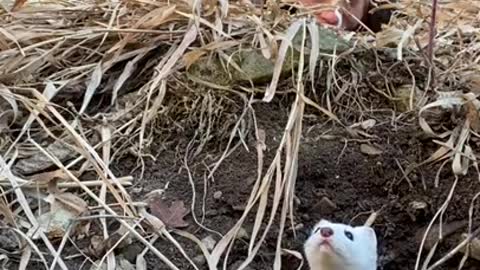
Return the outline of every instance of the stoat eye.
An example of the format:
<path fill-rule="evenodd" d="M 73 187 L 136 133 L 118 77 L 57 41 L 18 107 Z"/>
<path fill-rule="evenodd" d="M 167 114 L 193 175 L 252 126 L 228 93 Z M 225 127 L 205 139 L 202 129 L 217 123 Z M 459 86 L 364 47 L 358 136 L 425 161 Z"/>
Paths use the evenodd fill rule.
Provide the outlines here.
<path fill-rule="evenodd" d="M 344 232 L 346 237 L 352 241 L 354 240 L 353 234 L 351 232 L 347 231 Z"/>
<path fill-rule="evenodd" d="M 315 234 L 319 232 L 321 228 L 319 227 L 317 227 L 314 231 Z"/>

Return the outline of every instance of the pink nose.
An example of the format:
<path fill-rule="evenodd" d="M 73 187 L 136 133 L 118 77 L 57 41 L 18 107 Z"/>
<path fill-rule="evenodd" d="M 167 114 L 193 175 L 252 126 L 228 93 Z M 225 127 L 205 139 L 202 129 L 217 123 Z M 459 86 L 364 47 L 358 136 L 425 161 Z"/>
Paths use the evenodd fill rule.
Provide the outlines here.
<path fill-rule="evenodd" d="M 322 22 L 332 25 L 337 25 L 339 21 L 339 19 L 337 15 L 334 11 L 323 11 L 325 12 L 318 13 L 317 18 Z"/>
<path fill-rule="evenodd" d="M 320 231 L 321 236 L 327 238 L 333 235 L 334 233 L 332 229 L 327 227 L 323 227 L 325 228 L 321 228 Z"/>

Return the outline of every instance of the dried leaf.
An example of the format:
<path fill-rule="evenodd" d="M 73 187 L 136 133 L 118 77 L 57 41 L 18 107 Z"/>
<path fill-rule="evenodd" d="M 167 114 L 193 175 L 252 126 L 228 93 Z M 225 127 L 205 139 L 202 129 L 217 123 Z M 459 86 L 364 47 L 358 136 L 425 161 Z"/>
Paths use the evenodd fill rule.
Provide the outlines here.
<path fill-rule="evenodd" d="M 118 270 L 135 270 L 135 267 L 127 260 L 121 256 L 116 256 L 115 261 L 115 265 L 116 265 L 115 269 Z M 107 270 L 108 268 L 107 263 L 105 262 L 103 262 L 101 266 L 98 267 L 100 261 L 96 261 L 91 267 L 90 270 Z"/>
<path fill-rule="evenodd" d="M 23 159 L 18 162 L 15 167 L 17 169 L 24 174 L 30 174 L 47 169 L 55 163 L 47 158 L 42 152 L 38 152 L 37 154 L 26 159 Z M 46 149 L 61 161 L 70 158 L 75 154 L 75 150 L 61 141 L 56 141 L 49 145 Z"/>
<path fill-rule="evenodd" d="M 423 20 L 418 20 L 414 26 L 410 26 L 407 30 L 402 33 L 402 36 L 397 46 L 397 60 L 401 61 L 402 59 L 403 61 L 403 54 L 404 48 L 408 48 L 409 41 L 410 41 L 416 30 L 420 27 L 423 22 Z"/>
<path fill-rule="evenodd" d="M 175 15 L 176 6 L 174 5 L 169 5 L 171 6 L 166 6 L 159 8 L 156 9 L 150 12 L 140 19 L 137 27 L 140 28 L 153 29 L 161 25 L 174 19 L 175 19 L 175 17 L 171 15 Z"/>
<path fill-rule="evenodd" d="M 466 142 L 468 139 L 470 134 L 469 123 L 468 118 L 461 130 L 460 136 L 459 136 L 456 147 L 454 148 L 456 149 L 453 160 L 452 165 L 453 172 L 458 175 L 466 175 L 469 165 L 469 160 L 470 162 L 468 155 L 470 153 L 464 153 L 466 144 Z"/>
<path fill-rule="evenodd" d="M 157 196 L 154 197 L 150 198 L 149 202 L 149 206 L 152 214 L 157 217 L 168 226 L 174 228 L 180 228 L 188 226 L 188 223 L 182 219 L 190 212 L 185 207 L 183 201 L 173 201 L 169 207 L 167 202 L 161 198 Z"/>
<path fill-rule="evenodd" d="M 70 180 L 70 178 L 62 169 L 58 169 L 58 170 L 40 173 L 31 176 L 30 175 L 29 180 L 36 183 L 34 184 L 40 186 L 46 185 L 52 181 L 53 180 L 66 180 L 64 181 Z M 77 178 L 80 174 L 80 172 L 78 171 L 69 171 Z"/>
<path fill-rule="evenodd" d="M 0 221 L 0 227 L 1 225 L 4 229 L 0 230 L 0 250 L 4 251 L 13 252 L 20 250 L 24 247 L 28 246 L 25 241 L 22 241 L 16 234 L 14 230 L 7 229 L 6 223 Z"/>
<path fill-rule="evenodd" d="M 155 73 L 150 87 L 151 91 L 157 87 L 161 80 L 165 79 L 166 76 L 172 72 L 174 67 L 178 61 L 187 49 L 196 39 L 198 34 L 198 30 L 195 25 L 192 25 L 186 33 L 182 41 L 176 49 L 172 54 L 166 63 L 160 62 L 155 69 L 159 70 L 158 73 Z"/>
<path fill-rule="evenodd" d="M 38 239 L 40 235 L 38 234 L 41 232 L 45 233 L 49 239 L 56 239 L 64 237 L 73 219 L 75 219 L 76 215 L 70 211 L 59 207 L 54 211 L 52 211 L 45 213 L 38 217 L 38 222 L 40 227 L 36 231 L 36 228 L 32 228 L 32 231 L 28 233 L 33 233 L 32 239 Z"/>
<path fill-rule="evenodd" d="M 217 242 L 210 234 L 209 236 L 208 236 L 201 240 L 201 241 L 209 251 L 213 250 Z"/>
<path fill-rule="evenodd" d="M 469 254 L 468 254 L 470 257 L 480 261 L 480 239 L 475 237 L 471 240 L 469 248 Z M 467 240 L 468 235 L 463 233 L 461 236 L 461 240 L 464 241 L 466 238 Z M 466 252 L 466 248 L 465 247 L 461 249 L 460 252 L 464 253 Z"/>
<path fill-rule="evenodd" d="M 137 62 L 141 60 L 145 55 L 155 47 L 151 46 L 153 47 L 148 47 L 146 48 L 133 59 L 127 63 L 123 71 L 116 82 L 112 91 L 112 98 L 111 105 L 113 105 L 117 99 L 118 93 L 121 88 L 127 80 L 128 79 L 129 79 L 133 72 L 136 67 Z"/>
<path fill-rule="evenodd" d="M 136 270 L 147 270 L 147 264 L 145 258 L 140 253 L 138 257 L 137 255 L 136 262 Z"/>
<path fill-rule="evenodd" d="M 87 88 L 85 92 L 84 99 L 81 107 L 79 111 L 80 115 L 84 113 L 92 98 L 96 90 L 100 84 L 103 76 L 102 65 L 101 63 L 98 63 L 95 69 L 92 74 Z"/>
<path fill-rule="evenodd" d="M 278 56 L 275 63 L 274 70 L 271 82 L 267 88 L 263 100 L 265 102 L 270 102 L 273 98 L 275 94 L 277 86 L 282 70 L 284 61 L 286 57 L 288 49 L 292 47 L 292 41 L 298 31 L 305 21 L 303 20 L 298 20 L 293 23 L 290 26 L 287 30 L 286 35 L 284 39 L 281 44 L 279 51 Z"/>
<path fill-rule="evenodd" d="M 472 101 L 465 103 L 465 105 L 467 110 L 466 114 L 466 118 L 469 119 L 470 123 L 470 126 L 477 134 L 480 130 L 480 121 L 479 112 L 477 108 L 475 106 Z"/>
<path fill-rule="evenodd" d="M 420 126 L 426 134 L 437 137 L 444 137 L 446 134 L 436 134 L 430 127 L 422 114 L 429 109 L 436 107 L 441 107 L 447 109 L 457 105 L 463 105 L 465 101 L 459 92 L 449 92 L 447 93 L 443 93 L 439 96 L 437 100 L 422 107 L 419 112 L 419 122 Z"/>
<path fill-rule="evenodd" d="M 58 193 L 54 194 L 56 200 L 62 204 L 62 208 L 68 209 L 70 211 L 74 212 L 75 216 L 78 216 L 84 213 L 88 210 L 88 204 L 82 199 L 76 195 L 72 193 L 65 192 L 63 193 Z M 54 208 L 52 205 L 52 209 L 54 210 Z"/>
<path fill-rule="evenodd" d="M 18 161 L 14 167 L 22 173 L 28 175 L 41 171 L 45 170 L 54 165 L 54 162 L 45 155 L 45 154 L 40 151 L 38 151 L 35 155 Z M 68 137 L 65 141 L 57 140 L 51 144 L 46 147 L 46 151 L 47 151 L 57 158 L 58 160 L 63 161 L 74 157 L 77 153 L 76 149 L 72 147 L 74 142 L 72 138 Z M 98 137 L 94 136 L 89 141 L 91 145 L 95 145 L 98 141 Z"/>
<path fill-rule="evenodd" d="M 361 144 L 360 147 L 361 152 L 365 154 L 372 155 L 379 155 L 383 153 L 383 151 L 377 147 L 372 145 L 366 144 Z"/>
<path fill-rule="evenodd" d="M 0 264 L 3 270 L 4 269 L 8 269 L 7 266 L 9 259 L 9 257 L 8 256 L 4 254 L 0 254 Z"/>
<path fill-rule="evenodd" d="M 15 0 L 15 2 L 12 8 L 12 11 L 16 11 L 21 8 L 22 8 L 22 6 L 28 1 L 26 0 Z"/>
<path fill-rule="evenodd" d="M 6 125 L 8 126 L 12 125 L 16 120 L 19 114 L 18 106 L 13 94 L 8 87 L 0 83 L 0 90 L 1 96 L 5 101 L 9 103 L 10 106 L 13 113 L 13 118 L 8 120 L 10 120 L 10 123 Z M 4 112 L 5 110 L 6 112 L 6 108 L 2 108 Z"/>
<path fill-rule="evenodd" d="M 34 120 L 37 119 L 38 114 L 42 113 L 44 110 L 47 102 L 48 102 L 57 94 L 60 89 L 55 86 L 53 82 L 48 81 L 42 94 L 42 96 L 38 96 L 38 92 L 34 92 L 34 93 L 39 101 L 34 110 L 32 111 L 27 120 L 24 124 L 21 131 L 18 135 L 16 140 L 19 140 L 30 128 Z M 46 168 L 42 168 L 40 169 L 34 170 L 34 172 L 39 171 Z M 46 158 L 42 155 L 43 162 Z M 28 174 L 24 171 L 23 173 Z M 49 164 L 53 164 L 52 162 Z"/>
<path fill-rule="evenodd" d="M 376 122 L 377 121 L 373 119 L 369 119 L 361 122 L 352 124 L 350 127 L 351 128 L 361 127 L 362 129 L 366 130 L 371 128 L 375 126 Z"/>
<path fill-rule="evenodd" d="M 35 234 L 34 238 L 39 236 L 38 232 L 43 232 L 47 234 L 48 238 L 54 239 L 57 238 L 62 238 L 69 229 L 70 226 L 74 226 L 75 229 L 80 223 L 72 222 L 80 215 L 88 210 L 88 204 L 81 198 L 71 193 L 63 192 L 59 191 L 57 187 L 57 180 L 53 180 L 48 183 L 48 188 L 50 195 L 44 199 L 51 204 L 49 212 L 42 214 L 38 219 L 40 227 L 38 231 Z M 35 230 L 37 228 L 31 228 Z"/>
<path fill-rule="evenodd" d="M 132 236 L 128 233 L 127 229 L 122 229 L 124 230 L 119 229 L 119 230 L 112 234 L 106 239 L 104 237 L 96 235 L 90 239 L 89 252 L 97 257 L 101 257 L 105 256 L 106 252 L 112 249 L 116 250 L 124 248 L 132 244 Z M 127 234 L 127 236 L 124 235 Z"/>
<path fill-rule="evenodd" d="M 197 49 L 186 53 L 183 55 L 182 60 L 184 63 L 186 67 L 186 69 L 189 69 L 191 65 L 198 61 L 201 57 L 207 53 L 207 51 L 199 49 Z"/>
<path fill-rule="evenodd" d="M 319 34 L 318 25 L 314 22 L 316 21 L 311 21 L 308 25 L 309 32 L 311 36 L 311 42 L 312 46 L 309 60 L 309 64 L 310 78 L 312 82 L 312 86 L 314 84 L 316 76 L 315 75 L 315 69 L 317 65 L 320 53 L 319 40 L 320 39 Z M 312 87 L 313 90 L 316 87 Z"/>
<path fill-rule="evenodd" d="M 19 266 L 19 268 L 17 269 L 21 270 L 28 269 L 27 267 L 30 261 L 32 253 L 32 249 L 29 245 L 25 245 L 27 246 L 23 247 L 22 254 Z"/>

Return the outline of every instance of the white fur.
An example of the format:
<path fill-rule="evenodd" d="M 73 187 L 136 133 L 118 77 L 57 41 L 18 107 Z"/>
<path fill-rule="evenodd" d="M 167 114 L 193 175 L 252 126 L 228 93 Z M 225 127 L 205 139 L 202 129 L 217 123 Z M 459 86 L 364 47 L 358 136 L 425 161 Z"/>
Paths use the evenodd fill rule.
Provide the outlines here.
<path fill-rule="evenodd" d="M 310 236 L 305 243 L 304 247 L 306 258 L 311 270 L 377 270 L 377 241 L 375 232 L 371 227 L 363 226 L 353 227 L 348 225 L 322 220 L 316 224 Z M 332 229 L 334 233 L 330 238 L 331 249 L 320 244 L 324 239 L 316 229 L 320 227 L 328 227 Z M 345 236 L 345 231 L 350 231 L 353 235 L 353 241 Z"/>
<path fill-rule="evenodd" d="M 340 8 L 336 8 L 335 10 L 335 14 L 337 18 L 337 20 L 338 22 L 336 27 L 341 28 L 343 24 L 343 17 L 340 11 Z"/>

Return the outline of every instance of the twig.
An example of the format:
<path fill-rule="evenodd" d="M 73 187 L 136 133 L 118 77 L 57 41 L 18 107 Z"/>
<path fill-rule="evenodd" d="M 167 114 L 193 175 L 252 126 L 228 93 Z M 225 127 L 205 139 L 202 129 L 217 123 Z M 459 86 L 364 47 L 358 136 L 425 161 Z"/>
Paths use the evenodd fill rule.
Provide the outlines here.
<path fill-rule="evenodd" d="M 433 61 L 433 55 L 434 41 L 436 34 L 436 14 L 438 3 L 437 5 L 437 0 L 432 0 L 432 12 L 430 24 L 429 42 L 427 51 L 427 55 L 429 63 L 429 69 L 431 76 L 430 86 L 432 90 L 436 87 L 435 73 Z"/>

